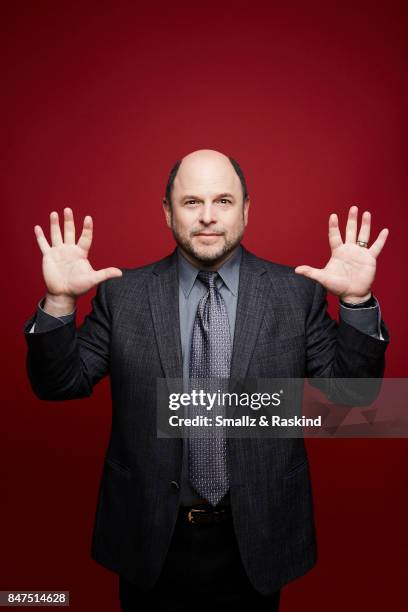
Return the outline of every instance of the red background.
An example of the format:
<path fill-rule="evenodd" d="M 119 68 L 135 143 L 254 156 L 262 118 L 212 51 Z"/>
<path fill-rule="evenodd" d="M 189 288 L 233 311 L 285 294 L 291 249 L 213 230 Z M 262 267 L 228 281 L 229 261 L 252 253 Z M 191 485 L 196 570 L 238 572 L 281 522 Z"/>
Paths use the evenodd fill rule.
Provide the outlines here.
<path fill-rule="evenodd" d="M 327 223 L 330 212 L 338 212 L 342 230 L 351 203 L 373 212 L 372 240 L 384 226 L 391 232 L 380 258 L 374 289 L 393 340 L 387 352 L 387 377 L 406 376 L 407 300 L 406 270 L 407 122 L 407 17 L 403 2 L 223 2 L 206 1 L 201 3 L 73 2 L 18 2 L 2 8 L 4 119 L 2 140 L 5 146 L 3 253 L 6 258 L 1 370 L 4 375 L 1 457 L 1 589 L 70 590 L 72 610 L 118 611 L 117 576 L 96 564 L 89 555 L 97 488 L 110 426 L 109 379 L 102 380 L 88 400 L 58 403 L 40 401 L 32 394 L 25 371 L 26 344 L 21 329 L 44 293 L 40 252 L 32 228 L 39 223 L 49 237 L 49 212 L 72 206 L 78 230 L 86 213 L 93 215 L 95 232 L 90 258 L 94 267 L 143 265 L 167 255 L 175 244 L 164 222 L 161 203 L 169 169 L 178 158 L 198 148 L 213 148 L 237 158 L 246 173 L 252 204 L 244 245 L 258 255 L 284 264 L 324 266 L 328 258 Z M 283 590 L 281 612 L 304 610 L 324 611 L 405 609 L 407 569 L 407 445 L 405 440 L 308 440 L 314 490 L 319 552 L 318 566 Z M 93 291 L 80 299 L 77 324 L 88 310 Z M 331 314 L 337 316 L 336 299 L 330 299 Z"/>

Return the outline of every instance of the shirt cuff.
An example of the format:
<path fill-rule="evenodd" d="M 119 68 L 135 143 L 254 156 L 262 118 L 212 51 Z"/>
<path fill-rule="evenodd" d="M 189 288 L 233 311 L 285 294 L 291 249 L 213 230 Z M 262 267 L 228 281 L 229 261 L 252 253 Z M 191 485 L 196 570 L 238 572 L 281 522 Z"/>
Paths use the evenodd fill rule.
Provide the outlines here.
<path fill-rule="evenodd" d="M 37 306 L 36 317 L 35 321 L 31 329 L 30 328 L 30 333 L 41 332 L 49 331 L 50 330 L 63 325 L 71 321 L 75 318 L 76 314 L 76 307 L 72 312 L 65 315 L 57 316 L 52 315 L 48 313 L 43 309 L 45 298 L 42 298 L 39 302 Z"/>
<path fill-rule="evenodd" d="M 361 305 L 356 305 L 348 306 L 341 301 L 339 302 L 340 314 L 341 319 L 347 323 L 360 331 L 378 339 L 384 340 L 381 330 L 381 312 L 379 303 L 376 297 L 372 296 L 373 299 L 371 299 Z"/>

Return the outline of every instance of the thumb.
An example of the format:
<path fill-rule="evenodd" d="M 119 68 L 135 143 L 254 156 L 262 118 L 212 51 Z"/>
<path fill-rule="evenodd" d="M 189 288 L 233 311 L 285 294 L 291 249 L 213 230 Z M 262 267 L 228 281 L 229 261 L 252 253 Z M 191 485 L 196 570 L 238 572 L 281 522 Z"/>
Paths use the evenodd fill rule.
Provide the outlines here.
<path fill-rule="evenodd" d="M 297 266 L 294 271 L 296 273 L 312 279 L 322 283 L 324 276 L 324 272 L 323 270 L 304 265 L 300 265 L 302 266 Z"/>
<path fill-rule="evenodd" d="M 110 278 L 121 277 L 122 275 L 122 271 L 118 268 L 113 267 L 109 267 L 109 268 L 102 269 L 94 272 L 94 279 L 96 283 L 97 284 Z"/>

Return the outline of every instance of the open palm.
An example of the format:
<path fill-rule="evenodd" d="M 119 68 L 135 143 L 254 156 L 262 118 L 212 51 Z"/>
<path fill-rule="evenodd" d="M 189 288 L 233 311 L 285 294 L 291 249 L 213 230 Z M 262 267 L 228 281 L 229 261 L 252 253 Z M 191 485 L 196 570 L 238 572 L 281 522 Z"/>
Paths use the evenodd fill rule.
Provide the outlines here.
<path fill-rule="evenodd" d="M 82 233 L 77 243 L 75 241 L 75 225 L 71 208 L 64 208 L 64 238 L 63 240 L 58 218 L 58 213 L 54 211 L 50 213 L 50 224 L 51 246 L 47 241 L 40 225 L 36 225 L 34 229 L 38 244 L 43 254 L 42 270 L 48 293 L 57 296 L 77 297 L 83 294 L 102 281 L 113 277 L 122 276 L 122 270 L 112 267 L 95 271 L 87 258 L 92 241 L 93 227 L 92 217 L 88 216 L 84 218 Z"/>
<path fill-rule="evenodd" d="M 343 243 L 339 228 L 337 214 L 331 214 L 329 220 L 329 242 L 331 249 L 331 257 L 323 270 L 304 265 L 295 267 L 295 272 L 316 280 L 320 283 L 330 292 L 347 301 L 362 301 L 369 298 L 372 284 L 375 278 L 376 266 L 376 261 L 386 241 L 389 232 L 387 228 L 382 229 L 377 238 L 370 248 L 359 245 L 358 242 L 368 244 L 370 234 L 371 216 L 369 212 L 364 212 L 357 243 L 356 243 L 358 207 L 353 205 L 349 210 L 346 228 L 345 242 Z"/>

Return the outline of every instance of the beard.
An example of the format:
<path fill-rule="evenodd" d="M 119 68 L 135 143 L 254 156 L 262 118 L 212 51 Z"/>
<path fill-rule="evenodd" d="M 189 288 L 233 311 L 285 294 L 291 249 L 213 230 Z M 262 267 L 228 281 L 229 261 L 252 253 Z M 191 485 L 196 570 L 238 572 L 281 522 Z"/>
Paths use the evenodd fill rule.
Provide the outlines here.
<path fill-rule="evenodd" d="M 216 246 L 214 245 L 209 245 L 195 246 L 192 239 L 188 236 L 182 234 L 178 229 L 174 223 L 172 223 L 171 227 L 174 239 L 179 246 L 192 257 L 202 264 L 209 265 L 216 265 L 218 261 L 224 258 L 236 248 L 241 241 L 244 233 L 244 224 L 235 232 L 229 236 L 222 234 L 222 243 Z M 203 230 L 197 230 L 196 232 L 192 232 L 193 235 Z M 212 230 L 218 232 L 221 230 Z"/>

